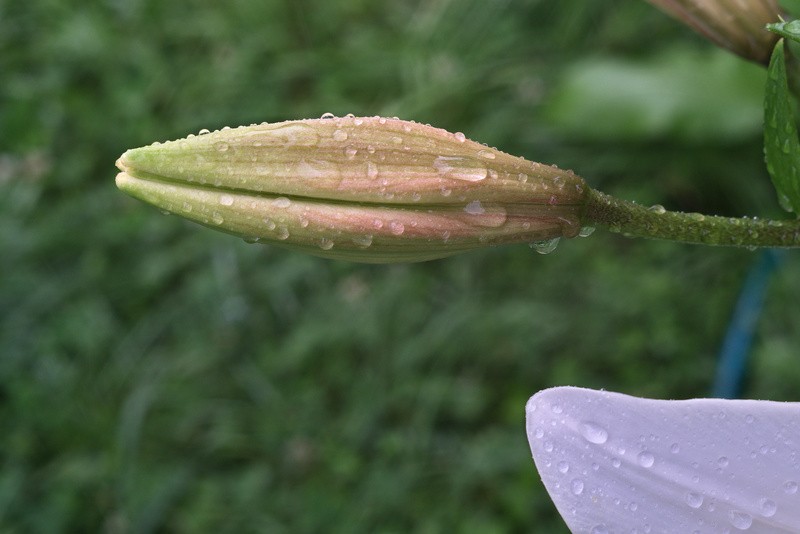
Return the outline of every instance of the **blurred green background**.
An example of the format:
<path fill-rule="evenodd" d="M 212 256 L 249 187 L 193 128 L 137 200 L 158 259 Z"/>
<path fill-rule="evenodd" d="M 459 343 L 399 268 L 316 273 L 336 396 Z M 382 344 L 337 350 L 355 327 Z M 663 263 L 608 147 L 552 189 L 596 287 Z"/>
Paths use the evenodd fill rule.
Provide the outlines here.
<path fill-rule="evenodd" d="M 0 0 L 0 531 L 5 532 L 334 532 L 566 532 L 536 475 L 524 431 L 524 401 L 541 388 L 570 384 L 667 399 L 709 395 L 717 351 L 753 252 L 631 240 L 601 232 L 565 243 L 547 257 L 522 246 L 499 248 L 421 265 L 365 266 L 317 259 L 240 241 L 167 216 L 116 191 L 114 161 L 125 149 L 210 128 L 333 114 L 395 115 L 439 126 L 527 158 L 574 169 L 596 187 L 624 198 L 684 210 L 729 215 L 781 216 L 763 167 L 760 133 L 763 70 L 724 54 L 643 2 L 580 0 L 264 0 L 166 2 L 158 0 Z M 800 290 L 797 255 L 791 255 L 771 284 L 745 388 L 746 397 L 797 400 L 800 372 L 796 359 L 800 335 L 792 304 Z"/>

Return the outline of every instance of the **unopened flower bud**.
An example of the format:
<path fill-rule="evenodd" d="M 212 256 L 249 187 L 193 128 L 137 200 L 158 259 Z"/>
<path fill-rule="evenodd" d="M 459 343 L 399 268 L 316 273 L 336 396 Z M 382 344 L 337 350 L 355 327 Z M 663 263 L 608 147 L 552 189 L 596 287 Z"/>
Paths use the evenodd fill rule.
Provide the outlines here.
<path fill-rule="evenodd" d="M 116 178 L 117 187 L 134 197 L 198 223 L 242 237 L 247 241 L 276 244 L 327 257 L 376 263 L 431 260 L 485 246 L 519 242 L 539 242 L 577 235 L 588 189 L 583 180 L 570 171 L 526 161 L 437 128 L 396 119 L 351 117 L 293 121 L 220 130 L 165 143 L 129 150 L 116 162 L 122 172 Z"/>
<path fill-rule="evenodd" d="M 719 46 L 725 48 L 746 59 L 764 64 L 769 62 L 770 54 L 778 36 L 765 29 L 766 24 L 779 21 L 781 11 L 776 0 L 647 0 L 652 4 L 684 23 Z"/>

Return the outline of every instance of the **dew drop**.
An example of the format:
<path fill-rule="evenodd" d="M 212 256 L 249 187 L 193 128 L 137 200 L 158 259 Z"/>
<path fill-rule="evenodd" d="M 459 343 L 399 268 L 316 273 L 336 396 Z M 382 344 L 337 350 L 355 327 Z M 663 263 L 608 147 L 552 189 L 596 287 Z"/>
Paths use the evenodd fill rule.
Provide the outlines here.
<path fill-rule="evenodd" d="M 728 466 L 729 464 L 729 460 L 727 457 L 723 456 L 718 459 L 717 463 L 720 468 L 724 468 Z"/>
<path fill-rule="evenodd" d="M 275 222 L 268 218 L 263 219 L 265 226 L 268 230 L 274 230 L 276 226 Z"/>
<path fill-rule="evenodd" d="M 478 156 L 487 159 L 491 160 L 495 159 L 496 155 L 491 151 L 486 150 L 482 150 L 478 152 Z"/>
<path fill-rule="evenodd" d="M 380 219 L 374 219 L 373 222 L 373 226 L 375 229 L 379 229 L 383 228 L 384 224 L 384 222 Z"/>
<path fill-rule="evenodd" d="M 340 142 L 347 140 L 348 136 L 348 135 L 345 131 L 341 130 L 336 130 L 333 134 L 333 136 L 332 136 L 335 141 Z"/>
<path fill-rule="evenodd" d="M 376 179 L 377 178 L 379 173 L 377 165 L 371 162 L 367 162 L 367 177 L 372 180 Z"/>
<path fill-rule="evenodd" d="M 613 467 L 618 468 L 620 467 L 621 463 L 621 462 L 618 458 L 614 458 L 613 460 L 612 458 L 612 463 Z"/>
<path fill-rule="evenodd" d="M 288 228 L 284 226 L 278 228 L 277 237 L 280 240 L 287 240 L 290 234 Z"/>
<path fill-rule="evenodd" d="M 366 235 L 354 237 L 352 239 L 353 243 L 358 247 L 366 249 L 372 244 L 373 238 L 372 234 L 366 234 Z"/>
<path fill-rule="evenodd" d="M 577 496 L 581 494 L 583 492 L 584 488 L 584 484 L 582 480 L 578 479 L 574 479 L 571 483 L 570 488 L 573 494 Z"/>
<path fill-rule="evenodd" d="M 670 447 L 670 452 L 674 454 L 676 454 L 680 452 L 680 447 L 678 443 L 673 443 Z"/>
<path fill-rule="evenodd" d="M 788 480 L 790 481 L 785 482 L 783 486 L 783 489 L 785 493 L 790 495 L 795 494 L 797 493 L 798 489 L 798 483 L 792 480 Z"/>
<path fill-rule="evenodd" d="M 354 125 L 359 126 L 363 124 L 363 119 L 361 118 L 354 118 Z"/>
<path fill-rule="evenodd" d="M 667 210 L 661 205 L 657 204 L 650 207 L 649 210 L 657 214 L 662 215 L 660 214 L 665 214 Z"/>
<path fill-rule="evenodd" d="M 702 506 L 704 499 L 703 495 L 693 492 L 688 492 L 686 495 L 686 502 L 688 506 L 694 509 L 698 509 Z"/>
<path fill-rule="evenodd" d="M 477 215 L 484 214 L 485 210 L 481 204 L 480 200 L 474 200 L 466 205 L 464 209 L 465 212 L 472 215 Z"/>
<path fill-rule="evenodd" d="M 580 432 L 585 439 L 591 443 L 598 444 L 604 444 L 608 438 L 608 433 L 604 427 L 592 422 L 584 422 L 580 428 Z"/>
<path fill-rule="evenodd" d="M 328 112 L 324 113 L 323 113 L 320 118 L 323 119 L 334 119 L 335 117 L 336 116 L 332 113 Z"/>
<path fill-rule="evenodd" d="M 745 530 L 749 529 L 752 524 L 753 519 L 750 515 L 744 512 L 739 511 L 735 510 L 731 510 L 728 515 L 731 524 L 736 528 L 740 530 Z"/>
<path fill-rule="evenodd" d="M 228 150 L 230 148 L 229 147 L 228 143 L 224 142 L 218 142 L 213 145 L 216 150 L 220 152 L 224 152 Z"/>
<path fill-rule="evenodd" d="M 557 237 L 547 240 L 538 241 L 530 243 L 530 247 L 540 254 L 548 254 L 552 252 L 556 249 L 559 242 L 560 238 Z"/>
<path fill-rule="evenodd" d="M 541 439 L 544 435 L 544 431 L 540 428 L 536 428 L 534 434 L 537 439 Z"/>
<path fill-rule="evenodd" d="M 774 516 L 777 511 L 777 505 L 774 501 L 767 498 L 763 498 L 759 500 L 760 508 L 760 512 L 762 516 L 766 517 L 770 517 Z"/>
<path fill-rule="evenodd" d="M 566 474 L 569 470 L 569 464 L 565 461 L 560 461 L 557 466 L 558 470 L 563 474 Z"/>
<path fill-rule="evenodd" d="M 198 133 L 198 135 L 205 135 L 210 133 L 210 130 L 203 128 L 205 129 L 201 129 Z"/>
<path fill-rule="evenodd" d="M 378 122 L 379 122 L 381 125 L 386 124 L 387 120 L 385 117 L 380 117 Z"/>
<path fill-rule="evenodd" d="M 187 213 L 191 212 L 193 208 L 192 205 L 187 202 L 184 202 L 182 205 L 182 210 Z"/>
<path fill-rule="evenodd" d="M 219 199 L 219 203 L 224 206 L 231 206 L 234 202 L 234 197 L 228 194 L 222 194 Z"/>
<path fill-rule="evenodd" d="M 351 160 L 354 159 L 357 154 L 357 149 L 356 149 L 352 147 L 347 147 L 345 150 L 345 154 L 347 158 L 347 159 Z"/>
<path fill-rule="evenodd" d="M 465 142 L 466 138 L 464 133 L 460 132 L 456 132 L 455 131 L 454 136 L 457 141 L 461 143 Z"/>
<path fill-rule="evenodd" d="M 212 215 L 212 222 L 217 225 L 221 225 L 224 221 L 224 219 L 221 214 L 217 212 L 213 212 Z"/>
<path fill-rule="evenodd" d="M 438 173 L 446 177 L 472 182 L 484 180 L 488 176 L 488 171 L 485 167 L 479 166 L 475 166 L 475 163 L 457 156 L 438 156 L 435 160 L 433 165 L 436 169 Z"/>
<path fill-rule="evenodd" d="M 653 466 L 655 459 L 654 455 L 647 451 L 643 451 L 638 454 L 637 459 L 639 463 L 642 467 L 649 468 Z"/>
<path fill-rule="evenodd" d="M 287 208 L 291 205 L 291 201 L 288 198 L 284 197 L 278 197 L 272 201 L 272 205 L 277 208 Z"/>
<path fill-rule="evenodd" d="M 581 237 L 587 237 L 593 234 L 595 230 L 595 227 L 589 226 L 585 226 L 580 228 L 578 235 Z"/>
<path fill-rule="evenodd" d="M 391 222 L 390 223 L 390 230 L 392 234 L 398 236 L 403 234 L 405 229 L 404 224 L 398 221 L 393 221 Z"/>
<path fill-rule="evenodd" d="M 329 250 L 333 248 L 334 244 L 333 240 L 332 240 L 328 238 L 321 238 L 319 242 L 319 247 L 324 250 Z"/>
<path fill-rule="evenodd" d="M 598 524 L 598 525 L 593 526 L 590 532 L 590 534 L 610 534 L 610 532 L 606 526 L 602 524 Z"/>

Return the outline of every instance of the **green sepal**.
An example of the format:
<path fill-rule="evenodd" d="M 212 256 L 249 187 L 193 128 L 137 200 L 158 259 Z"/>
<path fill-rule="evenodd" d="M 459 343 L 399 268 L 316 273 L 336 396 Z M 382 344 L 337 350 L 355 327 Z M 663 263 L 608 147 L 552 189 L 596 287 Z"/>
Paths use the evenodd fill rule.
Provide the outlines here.
<path fill-rule="evenodd" d="M 790 21 L 785 21 L 767 24 L 766 29 L 782 37 L 798 42 L 800 42 L 800 20 L 794 20 Z"/>

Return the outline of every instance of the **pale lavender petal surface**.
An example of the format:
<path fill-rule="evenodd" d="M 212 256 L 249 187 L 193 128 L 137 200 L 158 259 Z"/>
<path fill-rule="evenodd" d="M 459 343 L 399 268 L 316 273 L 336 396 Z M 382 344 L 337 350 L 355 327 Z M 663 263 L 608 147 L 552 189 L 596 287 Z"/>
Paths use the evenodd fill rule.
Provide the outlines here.
<path fill-rule="evenodd" d="M 561 386 L 539 392 L 527 403 L 527 433 L 536 467 L 560 514 L 574 533 L 608 534 L 681 533 L 799 533 L 800 527 L 800 403 L 741 400 L 702 399 L 675 401 L 642 399 L 616 393 Z"/>

